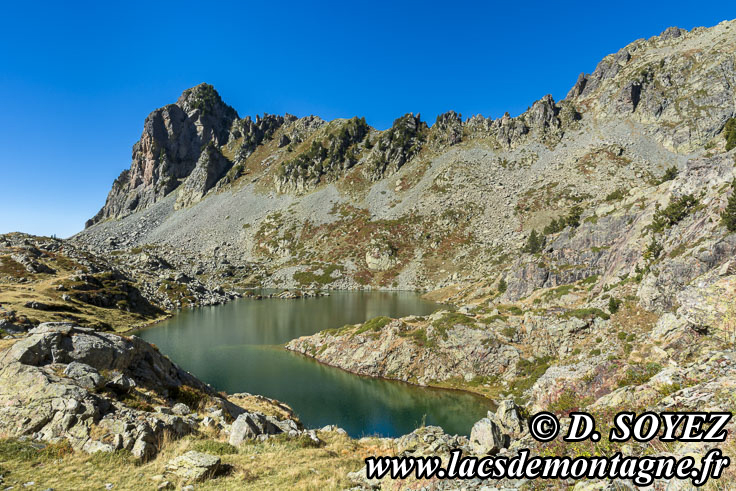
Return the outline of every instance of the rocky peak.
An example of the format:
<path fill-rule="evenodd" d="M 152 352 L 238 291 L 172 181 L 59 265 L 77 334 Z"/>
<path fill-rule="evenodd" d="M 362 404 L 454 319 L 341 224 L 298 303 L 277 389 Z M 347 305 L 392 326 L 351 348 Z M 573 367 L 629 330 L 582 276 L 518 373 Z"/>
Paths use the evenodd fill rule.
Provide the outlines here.
<path fill-rule="evenodd" d="M 288 114 L 284 116 L 276 115 L 264 114 L 263 117 L 257 115 L 255 121 L 249 116 L 236 121 L 233 125 L 231 131 L 231 138 L 236 141 L 242 139 L 236 157 L 236 161 L 241 162 L 251 155 L 260 144 L 265 140 L 272 138 L 276 131 L 280 129 L 283 125 L 296 121 L 296 117 Z"/>
<path fill-rule="evenodd" d="M 450 111 L 437 116 L 435 123 L 430 130 L 430 138 L 432 142 L 439 146 L 448 145 L 453 145 L 458 143 L 462 140 L 463 130 L 462 116 L 454 111 Z"/>
<path fill-rule="evenodd" d="M 155 110 L 146 118 L 141 138 L 133 147 L 132 163 L 129 171 L 121 174 L 116 180 L 104 206 L 96 216 L 87 222 L 87 226 L 109 218 L 118 218 L 147 207 L 166 196 L 180 185 L 194 170 L 204 147 L 211 142 L 218 146 L 226 144 L 230 135 L 230 129 L 238 117 L 236 111 L 224 103 L 215 89 L 206 83 L 184 91 L 175 104 L 171 104 Z"/>
<path fill-rule="evenodd" d="M 361 149 L 359 146 L 369 133 L 371 128 L 367 124 L 364 118 L 355 117 L 348 120 L 340 120 L 332 122 L 328 125 L 324 136 L 320 134 L 316 135 L 309 145 L 296 156 L 282 163 L 275 177 L 275 187 L 278 192 L 293 191 L 302 192 L 317 185 L 321 182 L 330 182 L 342 176 L 345 171 L 351 168 L 358 162 Z M 293 135 L 295 143 L 299 141 L 300 135 Z"/>
<path fill-rule="evenodd" d="M 184 91 L 175 104 L 182 108 L 192 120 L 195 120 L 200 131 L 200 137 L 204 142 L 214 141 L 218 146 L 227 143 L 229 129 L 233 122 L 238 119 L 238 114 L 233 108 L 223 102 L 220 96 L 213 86 L 204 83 Z"/>
<path fill-rule="evenodd" d="M 702 146 L 721 131 L 726 120 L 734 115 L 733 87 L 736 83 L 736 73 L 732 54 L 736 41 L 731 33 L 735 21 L 728 21 L 709 29 L 697 28 L 690 32 L 674 27 L 669 28 L 659 35 L 646 40 L 637 40 L 613 54 L 606 56 L 590 75 L 581 74 L 566 98 L 599 120 L 629 118 L 648 127 L 648 131 L 667 149 L 684 154 Z"/>
<path fill-rule="evenodd" d="M 382 133 L 368 158 L 368 167 L 364 169 L 367 176 L 372 180 L 379 180 L 385 175 L 394 173 L 399 169 L 420 150 L 425 140 L 428 127 L 426 123 L 422 122 L 419 114 L 409 113 L 395 120 L 391 128 Z"/>

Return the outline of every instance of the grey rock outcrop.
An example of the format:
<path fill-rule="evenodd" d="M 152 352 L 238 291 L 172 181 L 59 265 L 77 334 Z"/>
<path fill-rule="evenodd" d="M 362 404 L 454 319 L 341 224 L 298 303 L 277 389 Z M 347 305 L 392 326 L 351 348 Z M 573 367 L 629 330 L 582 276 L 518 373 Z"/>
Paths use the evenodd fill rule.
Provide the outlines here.
<path fill-rule="evenodd" d="M 231 445 L 237 446 L 247 439 L 254 439 L 262 435 L 267 436 L 285 433 L 291 436 L 297 436 L 301 430 L 300 426 L 296 421 L 289 419 L 279 420 L 273 417 L 257 412 L 246 412 L 239 415 L 231 427 L 229 441 Z"/>
<path fill-rule="evenodd" d="M 513 438 L 520 438 L 526 429 L 526 423 L 522 418 L 520 409 L 512 400 L 503 400 L 499 406 L 495 414 L 489 411 L 487 417 L 482 419 L 475 423 L 471 431 L 469 442 L 471 450 L 478 455 L 495 454 L 504 449 L 509 447 Z"/>
<path fill-rule="evenodd" d="M 209 387 L 175 365 L 151 346 L 135 336 L 128 338 L 62 323 L 48 323 L 31 330 L 28 337 L 17 342 L 0 357 L 0 431 L 12 437 L 24 436 L 49 441 L 68 440 L 74 448 L 89 452 L 127 450 L 144 461 L 156 454 L 161 436 L 166 432 L 174 436 L 181 436 L 196 430 L 199 421 L 189 416 L 152 412 L 153 408 L 145 402 L 150 393 L 165 399 L 177 393 L 180 387 L 186 386 L 232 414 L 237 414 L 239 408 L 218 397 Z M 139 400 L 138 404 L 132 407 L 127 404 L 131 400 Z"/>
<path fill-rule="evenodd" d="M 216 456 L 200 452 L 190 451 L 169 461 L 166 466 L 166 473 L 177 477 L 187 482 L 201 482 L 215 476 L 219 470 L 221 465 L 221 459 Z"/>
<path fill-rule="evenodd" d="M 501 450 L 508 447 L 510 443 L 509 437 L 503 433 L 499 425 L 492 418 L 484 418 L 475 423 L 471 431 L 470 441 L 470 445 L 473 452 L 478 455 L 495 454 Z"/>
<path fill-rule="evenodd" d="M 133 162 L 130 169 L 123 171 L 116 180 L 104 206 L 96 216 L 87 222 L 87 226 L 109 218 L 118 218 L 147 207 L 169 194 L 198 167 L 203 149 L 210 143 L 219 146 L 224 145 L 230 137 L 230 128 L 238 116 L 235 110 L 223 103 L 219 95 L 211 85 L 201 84 L 193 88 L 186 90 L 176 102 L 154 111 L 146 119 L 141 139 L 133 146 Z M 211 159 L 204 159 L 205 171 L 199 171 L 199 192 L 205 192 L 222 174 L 222 162 L 209 163 Z M 212 169 L 219 170 L 220 174 L 215 177 Z"/>

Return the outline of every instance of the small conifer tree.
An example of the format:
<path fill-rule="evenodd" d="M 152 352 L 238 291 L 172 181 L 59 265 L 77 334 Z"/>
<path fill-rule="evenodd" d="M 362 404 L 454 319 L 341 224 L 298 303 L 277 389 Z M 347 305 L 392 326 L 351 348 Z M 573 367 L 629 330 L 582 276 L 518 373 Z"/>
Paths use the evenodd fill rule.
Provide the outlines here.
<path fill-rule="evenodd" d="M 736 232 L 736 179 L 734 179 L 731 184 L 731 188 L 732 192 L 728 200 L 727 205 L 724 211 L 722 212 L 721 217 L 722 224 L 726 226 L 727 230 L 730 232 Z"/>

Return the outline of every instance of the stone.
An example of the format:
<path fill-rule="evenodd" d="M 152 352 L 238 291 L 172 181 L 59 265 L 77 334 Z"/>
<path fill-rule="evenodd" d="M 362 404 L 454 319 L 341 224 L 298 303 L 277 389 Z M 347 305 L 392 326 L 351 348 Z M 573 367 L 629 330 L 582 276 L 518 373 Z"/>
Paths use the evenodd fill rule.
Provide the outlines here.
<path fill-rule="evenodd" d="M 398 455 L 403 456 L 417 456 L 448 455 L 452 449 L 460 449 L 467 453 L 469 451 L 468 440 L 465 436 L 447 435 L 440 426 L 425 426 L 417 429 L 410 433 L 395 440 L 395 443 Z"/>
<path fill-rule="evenodd" d="M 508 447 L 510 443 L 510 438 L 502 432 L 501 428 L 496 422 L 489 418 L 484 418 L 475 423 L 471 431 L 470 440 L 470 447 L 475 455 L 494 455 L 503 449 Z"/>
<path fill-rule="evenodd" d="M 166 465 L 166 470 L 167 474 L 174 475 L 188 482 L 200 482 L 214 477 L 220 468 L 221 459 L 216 456 L 195 451 L 189 451 L 183 455 L 170 460 Z"/>
<path fill-rule="evenodd" d="M 96 369 L 86 364 L 74 361 L 68 364 L 64 371 L 64 375 L 72 378 L 83 387 L 92 390 L 102 388 L 105 384 L 105 380 Z"/>
<path fill-rule="evenodd" d="M 176 403 L 171 409 L 172 413 L 176 415 L 183 416 L 189 415 L 191 411 L 187 405 L 182 403 Z"/>
<path fill-rule="evenodd" d="M 245 439 L 252 439 L 262 435 L 273 435 L 293 431 L 298 432 L 298 426 L 295 421 L 289 419 L 281 420 L 263 414 L 258 412 L 245 412 L 237 417 L 231 428 L 229 441 L 231 445 L 236 446 L 240 445 Z"/>
<path fill-rule="evenodd" d="M 381 489 L 381 480 L 376 478 L 370 479 L 367 478 L 367 468 L 365 465 L 363 468 L 357 471 L 348 473 L 347 478 L 351 483 L 358 487 L 358 489 Z"/>
<path fill-rule="evenodd" d="M 139 437 L 135 442 L 131 451 L 132 455 L 136 458 L 142 461 L 147 461 L 155 455 L 156 451 L 155 447 L 150 443 L 146 441 L 144 437 Z"/>
<path fill-rule="evenodd" d="M 520 436 L 525 430 L 526 426 L 526 422 L 521 414 L 521 408 L 512 400 L 503 400 L 500 403 L 495 414 L 495 421 L 509 434 L 516 437 Z"/>

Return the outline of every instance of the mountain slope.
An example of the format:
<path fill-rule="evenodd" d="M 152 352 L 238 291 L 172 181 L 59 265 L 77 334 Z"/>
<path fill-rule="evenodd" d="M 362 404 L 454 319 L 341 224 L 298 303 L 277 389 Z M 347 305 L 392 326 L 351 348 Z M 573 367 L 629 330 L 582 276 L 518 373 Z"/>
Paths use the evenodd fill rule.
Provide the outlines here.
<path fill-rule="evenodd" d="M 472 281 L 499 272 L 509 253 L 517 251 L 532 228 L 539 230 L 579 205 L 585 218 L 612 193 L 620 189 L 644 191 L 671 166 L 683 169 L 688 158 L 704 153 L 705 145 L 714 145 L 727 120 L 734 115 L 734 22 L 725 22 L 715 27 L 688 32 L 674 28 L 648 40 L 639 40 L 602 60 L 591 75 L 581 75 L 566 99 L 558 103 L 546 95 L 522 115 L 491 120 L 478 115 L 464 121 L 453 111 L 440 116 L 430 128 L 414 115 L 401 116 L 388 131 L 376 131 L 359 118 L 326 122 L 314 117 L 273 116 L 239 119 L 210 86 L 203 84 L 185 92 L 177 103 L 155 111 L 147 118 L 142 139 L 134 148 L 134 165 L 117 179 L 104 208 L 75 239 L 104 251 L 110 239 L 123 248 L 151 244 L 166 245 L 194 264 L 190 273 L 202 268 L 204 257 L 225 261 L 250 273 L 254 264 L 264 268 L 261 280 L 286 286 L 438 288 L 463 280 Z M 226 280 L 236 284 L 246 278 L 236 272 Z"/>

